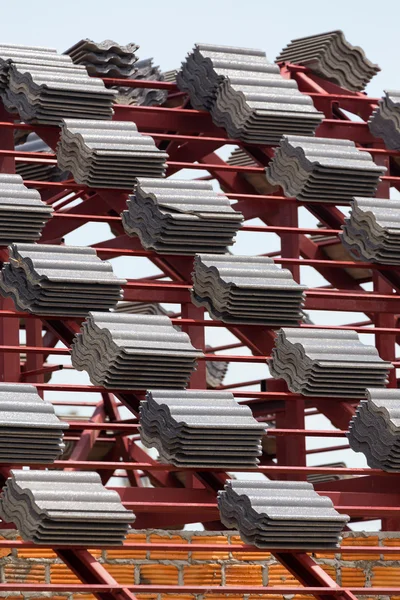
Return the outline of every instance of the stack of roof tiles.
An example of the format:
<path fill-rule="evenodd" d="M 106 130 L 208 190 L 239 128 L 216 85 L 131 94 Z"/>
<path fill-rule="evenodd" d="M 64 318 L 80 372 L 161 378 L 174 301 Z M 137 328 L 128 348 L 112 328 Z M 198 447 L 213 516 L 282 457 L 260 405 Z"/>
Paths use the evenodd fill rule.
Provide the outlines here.
<path fill-rule="evenodd" d="M 228 246 L 234 243 L 234 239 L 244 216 L 232 208 L 229 201 L 223 194 L 215 192 L 209 182 L 168 179 L 139 179 L 134 193 L 127 202 L 128 209 L 121 214 L 125 232 L 129 235 L 138 235 L 144 247 L 161 253 L 193 255 L 197 252 L 208 251 L 218 253 L 225 253 Z"/>
<path fill-rule="evenodd" d="M 378 106 L 373 112 L 368 122 L 369 129 L 372 135 L 383 139 L 386 147 L 391 150 L 400 150 L 400 91 L 395 91 L 385 91 L 385 96 L 378 101 Z"/>
<path fill-rule="evenodd" d="M 244 542 L 262 548 L 287 548 L 294 549 L 335 548 L 340 544 L 342 531 L 349 519 L 347 515 L 339 514 L 328 497 L 319 496 L 311 483 L 292 481 L 228 480 L 225 484 L 225 489 L 217 493 L 221 521 L 226 527 L 238 529 L 240 536 Z"/>
<path fill-rule="evenodd" d="M 61 181 L 68 178 L 68 172 L 62 172 L 55 164 L 30 162 L 22 163 L 20 162 L 16 164 L 16 173 L 26 180 L 43 181 Z M 23 143 L 18 144 L 15 148 L 16 151 L 27 152 L 52 153 L 52 149 L 35 133 L 31 132 Z"/>
<path fill-rule="evenodd" d="M 111 119 L 113 114 L 112 105 L 116 92 L 106 88 L 100 79 L 90 77 L 84 66 L 74 64 L 69 56 L 58 54 L 55 49 L 43 48 L 35 48 L 23 46 L 0 45 L 0 86 L 1 96 L 7 110 L 17 111 L 23 121 L 44 124 L 59 124 L 63 118 L 73 117 L 82 118 Z"/>
<path fill-rule="evenodd" d="M 355 260 L 393 265 L 400 265 L 400 200 L 375 198 L 354 198 L 351 203 L 351 211 L 349 217 L 345 219 L 342 232 L 339 236 L 342 243 Z"/>
<path fill-rule="evenodd" d="M 261 439 L 265 425 L 255 420 L 249 407 L 237 404 L 231 392 L 198 391 L 171 391 L 156 390 L 147 392 L 145 401 L 140 402 L 140 432 L 141 440 L 146 447 L 155 447 L 158 451 L 162 462 L 184 467 L 200 467 L 211 466 L 231 469 L 235 468 L 256 466 L 259 462 L 257 457 L 262 454 Z"/>
<path fill-rule="evenodd" d="M 194 263 L 192 300 L 195 305 L 206 307 L 212 318 L 229 323 L 258 324 L 276 326 L 286 325 L 297 326 L 302 319 L 302 307 L 304 303 L 304 291 L 308 287 L 297 284 L 289 270 L 279 268 L 270 257 L 237 256 L 229 255 L 224 256 L 203 254 L 195 257 Z"/>
<path fill-rule="evenodd" d="M 362 399 L 349 425 L 348 438 L 350 446 L 355 452 L 361 452 L 365 455 L 368 465 L 372 468 L 378 468 L 385 471 L 400 472 L 400 391 L 396 389 L 366 389 L 366 399 Z"/>
<path fill-rule="evenodd" d="M 80 472 L 29 470 L 10 470 L 11 476 L 7 480 L 0 497 L 0 516 L 4 521 L 15 524 L 24 540 L 38 544 L 59 545 L 69 545 L 91 547 L 91 545 L 121 545 L 129 530 L 129 524 L 136 520 L 133 512 L 124 508 L 116 491 L 107 489 L 102 485 L 100 475 L 95 472 Z"/>
<path fill-rule="evenodd" d="M 386 173 L 386 168 L 375 164 L 370 154 L 357 149 L 354 142 L 347 140 L 343 140 L 294 136 L 283 136 L 279 146 L 276 150 L 274 157 L 266 169 L 267 178 L 270 183 L 281 186 L 286 196 L 296 197 L 300 201 L 315 201 L 348 203 L 355 196 L 374 196 L 382 174 Z"/>
<path fill-rule="evenodd" d="M 63 430 L 68 429 L 68 424 L 60 421 L 54 412 L 53 406 L 50 402 L 44 401 L 38 394 L 35 386 L 27 384 L 0 383 L 0 462 L 19 464 L 42 463 L 52 463 L 61 455 L 65 447 L 63 440 Z"/>
<path fill-rule="evenodd" d="M 135 124 L 131 122 L 121 122 L 115 121 L 107 123 L 103 121 L 66 119 L 63 123 L 60 139 L 56 149 L 58 165 L 62 169 L 71 171 L 76 182 L 93 187 L 133 189 L 136 177 L 144 176 L 155 177 L 161 177 L 165 176 L 167 154 L 157 149 L 152 138 L 139 133 Z"/>
<path fill-rule="evenodd" d="M 105 311 L 115 306 L 122 295 L 121 285 L 125 284 L 127 280 L 119 279 L 114 275 L 111 263 L 99 259 L 94 248 L 51 245 L 25 244 L 10 244 L 9 249 L 9 263 L 5 263 L 0 273 L 0 293 L 4 296 L 11 296 L 18 310 L 27 311 L 35 314 L 73 316 L 84 316 L 92 309 Z"/>
<path fill-rule="evenodd" d="M 112 40 L 105 40 L 99 43 L 93 41 L 89 39 L 82 39 L 63 53 L 70 56 L 74 64 L 84 65 L 91 76 L 122 78 L 129 78 L 135 73 L 136 69 L 137 56 L 135 54 L 139 47 L 135 43 L 130 43 L 126 45 L 121 45 Z"/>
<path fill-rule="evenodd" d="M 284 48 L 277 58 L 275 62 L 287 62 L 306 66 L 311 72 L 344 88 L 354 91 L 362 91 L 368 83 L 380 70 L 379 66 L 368 60 L 362 48 L 349 44 L 341 30 L 337 30 L 320 34 L 294 39 Z"/>
<path fill-rule="evenodd" d="M 366 387 L 384 387 L 388 381 L 388 372 L 393 367 L 390 362 L 382 360 L 374 346 L 362 344 L 357 333 L 349 330 L 311 329 L 290 329 L 282 328 L 278 333 L 269 366 L 272 377 L 284 379 L 291 391 L 308 396 L 332 396 L 354 398 L 362 398 Z"/>
<path fill-rule="evenodd" d="M 86 370 L 93 384 L 115 389 L 147 389 L 154 386 L 158 388 L 185 388 L 192 373 L 196 369 L 197 359 L 204 354 L 192 346 L 189 337 L 186 333 L 176 331 L 167 316 L 91 312 L 82 325 L 81 332 L 75 336 L 71 349 L 72 365 L 78 370 Z"/>
<path fill-rule="evenodd" d="M 33 242 L 38 240 L 46 223 L 51 219 L 53 211 L 52 207 L 44 203 L 41 199 L 39 192 L 35 189 L 28 189 L 24 184 L 21 175 L 0 173 L 0 245 L 4 246 L 14 242 Z"/>
<path fill-rule="evenodd" d="M 115 307 L 114 311 L 119 313 L 140 314 L 172 316 L 174 314 L 164 309 L 159 303 L 139 302 L 121 302 Z M 206 361 L 206 379 L 207 387 L 212 389 L 217 388 L 222 384 L 228 369 L 229 363 L 224 361 Z M 207 354 L 212 348 L 206 345 L 205 350 Z M 174 325 L 175 329 L 179 331 L 181 327 Z"/>
<path fill-rule="evenodd" d="M 166 101 L 168 94 L 167 90 L 139 87 L 135 87 L 120 86 L 113 88 L 119 91 L 115 101 L 119 104 L 145 106 L 157 106 L 162 104 Z M 138 61 L 135 66 L 137 71 L 130 78 L 134 80 L 157 81 L 164 81 L 164 75 L 158 66 L 153 65 L 153 59 L 149 58 Z"/>
<path fill-rule="evenodd" d="M 269 63 L 264 51 L 251 49 L 202 44 L 196 44 L 193 50 L 187 57 L 177 77 L 177 84 L 180 89 L 189 93 L 190 100 L 194 108 L 210 110 L 215 125 L 224 127 L 230 137 L 249 142 L 268 144 L 276 144 L 284 133 L 313 135 L 324 115 L 316 110 L 310 97 L 299 92 L 296 81 L 283 78 L 277 65 Z"/>

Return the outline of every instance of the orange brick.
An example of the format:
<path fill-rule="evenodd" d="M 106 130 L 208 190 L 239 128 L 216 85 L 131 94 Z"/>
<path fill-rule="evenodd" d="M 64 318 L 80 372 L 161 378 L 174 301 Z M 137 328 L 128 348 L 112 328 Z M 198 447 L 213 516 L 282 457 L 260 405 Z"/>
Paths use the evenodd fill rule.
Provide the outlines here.
<path fill-rule="evenodd" d="M 343 538 L 341 546 L 378 546 L 379 540 L 378 536 L 371 536 L 367 537 L 348 537 Z M 360 554 L 349 553 L 343 552 L 341 556 L 342 560 L 379 560 L 380 556 L 380 553 L 374 554 L 373 555 L 360 553 Z"/>
<path fill-rule="evenodd" d="M 318 559 L 333 559 L 338 552 L 337 550 L 331 550 L 333 551 L 315 552 L 314 551 L 313 556 Z"/>
<path fill-rule="evenodd" d="M 364 571 L 361 569 L 353 567 L 341 567 L 341 585 L 344 586 L 362 587 L 365 585 L 365 581 L 366 577 Z"/>
<path fill-rule="evenodd" d="M 230 594 L 224 594 L 220 595 L 216 594 L 205 594 L 204 597 L 205 600 L 227 600 L 225 599 L 234 600 L 243 600 L 243 596 L 234 595 Z"/>
<path fill-rule="evenodd" d="M 67 565 L 63 564 L 56 564 L 51 565 L 50 569 L 50 573 L 51 583 L 81 583 L 81 580 L 69 569 Z"/>
<path fill-rule="evenodd" d="M 159 595 L 155 593 L 153 594 L 147 594 L 135 593 L 136 598 L 139 600 L 157 600 L 158 596 Z M 165 597 L 164 595 L 163 597 Z"/>
<path fill-rule="evenodd" d="M 286 568 L 279 564 L 269 565 L 268 572 L 268 586 L 287 586 L 300 587 L 301 585 L 299 582 Z"/>
<path fill-rule="evenodd" d="M 400 546 L 400 538 L 387 538 L 383 540 L 383 545 L 386 546 L 393 547 Z M 395 553 L 397 554 L 384 554 L 384 559 L 387 560 L 400 560 L 400 553 Z"/>
<path fill-rule="evenodd" d="M 332 565 L 327 565 L 323 564 L 321 565 L 320 565 L 325 572 L 335 581 L 336 581 L 337 577 L 336 568 Z"/>
<path fill-rule="evenodd" d="M 107 559 L 146 559 L 147 555 L 147 550 L 115 549 L 108 549 L 107 552 Z M 127 542 L 136 543 L 146 543 L 146 534 L 129 534 L 126 540 Z"/>
<path fill-rule="evenodd" d="M 96 600 L 95 596 L 91 594 L 74 594 L 73 596 L 74 600 Z"/>
<path fill-rule="evenodd" d="M 372 587 L 378 586 L 387 587 L 393 587 L 399 585 L 400 577 L 400 567 L 375 566 L 372 570 L 372 574 L 371 583 Z"/>
<path fill-rule="evenodd" d="M 183 576 L 185 585 L 221 585 L 221 566 L 218 564 L 208 563 L 204 564 L 188 565 L 184 567 Z"/>
<path fill-rule="evenodd" d="M 150 559 L 159 560 L 187 560 L 188 556 L 188 551 L 179 552 L 181 551 L 159 550 L 150 551 Z M 154 534 L 151 535 L 149 540 L 151 543 L 164 544 L 170 544 L 168 543 L 187 545 L 188 541 L 180 536 L 178 535 L 166 536 Z"/>
<path fill-rule="evenodd" d="M 50 549 L 42 548 L 22 548 L 17 550 L 18 558 L 31 559 L 56 559 L 57 555 Z"/>
<path fill-rule="evenodd" d="M 132 585 L 135 583 L 134 578 L 134 564 L 105 564 L 104 566 L 111 576 L 119 583 L 123 584 Z"/>
<path fill-rule="evenodd" d="M 225 551 L 220 552 L 216 551 L 204 552 L 192 551 L 192 560 L 202 560 L 206 561 L 215 560 L 225 560 L 229 558 L 229 552 Z M 225 545 L 229 542 L 225 536 L 193 536 L 191 540 L 193 544 L 216 544 Z"/>
<path fill-rule="evenodd" d="M 261 586 L 263 584 L 262 577 L 262 565 L 228 565 L 225 572 L 226 576 L 226 585 L 243 585 L 244 581 L 248 585 L 257 585 Z"/>
<path fill-rule="evenodd" d="M 232 556 L 237 560 L 244 561 L 265 561 L 270 559 L 271 555 L 269 552 L 257 551 L 252 552 L 248 551 L 242 552 L 238 551 L 236 552 L 232 552 Z M 231 541 L 232 544 L 243 544 L 242 540 L 241 540 L 240 536 L 232 536 Z"/>
<path fill-rule="evenodd" d="M 163 600 L 193 600 L 197 597 L 195 595 L 187 594 L 163 594 L 162 597 Z"/>
<path fill-rule="evenodd" d="M 45 566 L 21 561 L 17 562 L 12 564 L 5 564 L 4 569 L 5 581 L 10 583 L 20 581 L 18 582 L 33 583 L 45 583 Z"/>
<path fill-rule="evenodd" d="M 178 584 L 178 568 L 174 565 L 152 564 L 140 565 L 140 584 L 174 585 Z"/>

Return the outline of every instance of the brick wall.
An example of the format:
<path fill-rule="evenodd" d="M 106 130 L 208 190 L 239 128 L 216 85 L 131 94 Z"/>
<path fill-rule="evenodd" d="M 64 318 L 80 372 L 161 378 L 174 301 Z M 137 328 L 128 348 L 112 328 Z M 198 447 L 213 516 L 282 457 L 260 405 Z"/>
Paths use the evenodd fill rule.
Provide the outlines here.
<path fill-rule="evenodd" d="M 129 541 L 182 544 L 182 551 L 137 551 L 116 549 L 91 551 L 118 582 L 128 584 L 150 584 L 237 585 L 300 586 L 299 582 L 267 552 L 259 551 L 252 552 L 228 551 L 204 553 L 190 551 L 190 543 L 237 544 L 241 541 L 235 532 L 172 532 L 147 530 L 131 533 Z M 346 586 L 371 586 L 371 598 L 374 586 L 400 586 L 400 555 L 385 555 L 385 546 L 400 546 L 400 533 L 361 534 L 363 533 L 346 533 L 342 545 L 378 545 L 380 548 L 375 555 L 324 553 L 316 553 L 315 558 L 332 578 L 339 584 Z M 0 576 L 2 582 L 79 583 L 73 573 L 49 550 L 38 547 L 33 549 L 0 549 Z M 165 595 L 165 599 L 157 595 L 137 594 L 144 600 L 194 600 L 192 595 Z M 62 594 L 49 596 L 54 600 L 92 600 L 93 596 L 85 594 Z M 46 594 L 33 593 L 22 595 L 14 593 L 0 595 L 14 600 L 48 598 Z M 242 600 L 241 596 L 208 594 L 205 600 Z M 282 596 L 249 596 L 245 600 L 269 599 L 279 600 Z M 5 536 L 9 539 L 16 539 L 14 531 L 4 531 Z M 297 596 L 295 600 L 310 600 L 305 596 Z"/>

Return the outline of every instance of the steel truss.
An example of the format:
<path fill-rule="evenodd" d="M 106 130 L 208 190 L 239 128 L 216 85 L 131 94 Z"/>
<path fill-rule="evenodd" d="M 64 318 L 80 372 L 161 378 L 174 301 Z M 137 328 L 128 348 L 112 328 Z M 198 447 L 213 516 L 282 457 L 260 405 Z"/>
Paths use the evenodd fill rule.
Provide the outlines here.
<path fill-rule="evenodd" d="M 344 215 L 336 206 L 316 202 L 304 204 L 278 193 L 260 194 L 252 185 L 250 176 L 261 175 L 274 153 L 271 147 L 244 144 L 227 138 L 224 131 L 214 125 L 208 113 L 186 108 L 188 98 L 171 83 L 104 79 L 105 84 L 167 89 L 174 107 L 144 107 L 115 105 L 115 120 L 135 121 L 139 131 L 152 135 L 158 146 L 169 153 L 168 176 L 188 168 L 208 171 L 248 220 L 258 217 L 264 226 L 244 226 L 243 231 L 278 234 L 281 244 L 280 252 L 272 253 L 277 263 L 287 266 L 299 282 L 301 266 L 311 266 L 326 279 L 330 286 L 307 290 L 305 309 L 366 313 L 366 321 L 333 329 L 353 329 L 360 333 L 373 333 L 380 356 L 400 368 L 394 348 L 400 339 L 400 268 L 330 258 L 331 250 L 341 248 L 337 237 Z M 80 325 L 81 319 L 38 317 L 16 311 L 10 300 L 0 299 L 0 371 L 3 381 L 34 383 L 41 394 L 50 394 L 55 406 L 82 406 L 79 401 L 66 401 L 56 393 L 70 391 L 101 394 L 101 401 L 84 403 L 94 409 L 89 421 L 72 421 L 66 439 L 75 443 L 70 459 L 56 461 L 54 468 L 98 470 L 105 485 L 115 473 L 127 475 L 129 486 L 117 489 L 125 506 L 137 512 L 136 528 L 176 526 L 201 521 L 210 529 L 221 529 L 215 497 L 228 475 L 212 468 L 197 471 L 158 464 L 136 444 L 138 406 L 144 391 L 108 391 L 96 386 L 45 383 L 45 377 L 62 367 L 47 362 L 49 356 L 68 355 L 71 342 Z M 303 479 L 311 473 L 345 475 L 349 478 L 315 484 L 318 492 L 331 498 L 337 510 L 348 513 L 355 520 L 382 519 L 382 529 L 400 531 L 400 478 L 376 469 L 352 468 L 306 467 L 306 455 L 323 449 L 306 452 L 305 436 L 343 438 L 355 408 L 354 400 L 304 397 L 290 392 L 281 381 L 268 380 L 266 385 L 260 381 L 237 382 L 220 389 L 231 389 L 240 402 L 248 404 L 257 418 L 275 424 L 267 433 L 276 440 L 276 463 L 265 453 L 258 468 L 246 469 L 276 478 Z M 195 347 L 205 348 L 205 327 L 227 327 L 221 322 L 204 320 L 204 311 L 190 304 L 191 257 L 163 256 L 143 249 L 138 240 L 125 235 L 119 215 L 125 206 L 129 190 L 91 189 L 72 180 L 64 182 L 25 181 L 26 186 L 38 188 L 44 201 L 55 207 L 54 218 L 47 224 L 40 243 L 61 243 L 64 236 L 86 223 L 109 223 L 115 236 L 94 246 L 102 259 L 121 256 L 148 257 L 163 274 L 129 281 L 124 290 L 125 300 L 181 304 L 181 313 L 171 320 L 189 334 Z M 55 548 L 59 557 L 71 568 L 83 584 L 0 584 L 0 591 L 91 592 L 98 599 L 135 599 L 134 592 L 264 594 L 308 593 L 317 598 L 355 600 L 355 595 L 370 595 L 371 589 L 339 587 L 306 552 L 286 551 L 272 553 L 306 587 L 288 588 L 173 586 L 119 585 L 85 548 Z M 370 151 L 376 163 L 388 168 L 376 195 L 388 199 L 391 186 L 400 190 L 400 153 L 386 150 L 382 142 L 370 134 L 366 123 L 378 99 L 344 90 L 311 74 L 306 68 L 283 63 L 280 70 L 285 77 L 295 79 L 301 91 L 311 96 L 317 109 L 324 112 L 325 119 L 317 130 L 317 136 L 354 140 L 361 150 Z M 210 350 L 189 383 L 192 388 L 206 388 L 205 360 L 265 363 L 275 342 L 273 330 L 246 325 L 228 327 L 238 341 Z M 34 131 L 54 150 L 60 133 L 57 127 L 20 124 L 1 107 L 0 112 L 0 173 L 14 173 L 16 162 L 56 163 L 55 153 L 30 153 L 14 151 L 14 129 Z M 237 167 L 226 164 L 215 152 L 225 145 L 240 145 L 256 161 L 257 167 Z M 324 414 L 338 430 L 334 431 L 305 430 L 305 414 Z M 298 227 L 298 209 L 303 205 L 324 225 L 325 229 Z M 88 460 L 89 454 L 100 440 L 110 446 L 103 460 Z M 400 588 L 374 588 L 374 595 L 399 595 Z M 33 547 L 27 542 L 0 540 L 0 547 Z M 191 544 L 189 548 L 202 551 L 221 550 L 225 546 Z M 377 553 L 376 547 L 345 547 L 346 552 Z M 157 544 L 127 543 L 128 549 L 157 549 Z M 120 420 L 119 406 L 129 407 L 132 419 Z M 371 280 L 374 291 L 366 293 L 360 284 Z M 20 327 L 26 331 L 26 345 L 20 345 Z M 398 553 L 400 548 L 385 546 L 385 554 Z M 154 488 L 143 487 L 143 476 L 149 477 Z M 240 391 L 240 387 L 258 385 L 258 391 Z M 182 549 L 180 545 L 162 544 L 162 549 Z M 0 469 L 2 483 L 8 474 L 7 465 Z M 7 249 L 1 248 L 0 261 L 7 261 Z M 389 386 L 398 386 L 393 369 Z M 251 356 L 239 354 L 243 347 L 250 349 Z M 238 355 L 220 353 L 236 348 Z M 346 113 L 362 118 L 353 122 Z M 242 552 L 255 549 L 237 545 Z M 307 237 L 318 232 L 318 238 Z M 61 341 L 65 347 L 54 347 Z M 70 205 L 79 198 L 79 205 Z"/>

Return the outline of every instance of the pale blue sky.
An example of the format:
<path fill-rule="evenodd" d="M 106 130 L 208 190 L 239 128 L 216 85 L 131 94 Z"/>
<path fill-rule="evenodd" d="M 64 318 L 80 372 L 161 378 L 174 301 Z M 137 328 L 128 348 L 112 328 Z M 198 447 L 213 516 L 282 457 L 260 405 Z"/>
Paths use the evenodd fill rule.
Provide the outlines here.
<path fill-rule="evenodd" d="M 203 0 L 199 2 L 153 0 L 137 2 L 133 0 L 68 0 L 21 0 L 14 2 L 1 0 L 1 42 L 54 47 L 62 52 L 82 38 L 90 38 L 98 42 L 110 38 L 120 43 L 134 42 L 140 45 L 139 58 L 153 57 L 162 70 L 177 68 L 195 42 L 206 42 L 264 49 L 272 61 L 282 48 L 293 38 L 341 28 L 350 42 L 363 48 L 371 61 L 379 64 L 382 70 L 366 88 L 371 96 L 381 96 L 383 89 L 400 89 L 400 75 L 398 67 L 398 27 L 400 12 L 400 1 L 388 0 L 381 4 L 367 0 L 336 0 L 332 2 L 309 0 L 272 1 L 268 0 Z M 271 248 L 264 235 L 248 238 L 242 233 L 234 253 L 251 253 L 266 252 Z M 92 225 L 68 237 L 68 244 L 89 243 L 108 237 L 107 226 L 96 225 L 95 232 Z M 267 376 L 266 367 L 236 364 L 227 377 L 229 381 Z M 143 276 L 147 268 L 144 259 L 119 259 L 115 265 L 121 273 L 131 278 Z M 345 459 L 349 466 L 361 466 L 365 464 L 362 456 L 346 451 L 320 457 L 311 456 L 309 464 Z M 363 319 L 362 315 L 340 315 L 320 313 L 313 315 L 318 323 L 336 323 Z M 221 336 L 222 332 L 209 328 L 211 342 L 224 343 L 226 338 Z M 309 427 L 324 428 L 328 426 L 326 419 L 310 418 Z M 53 381 L 70 381 L 70 373 L 55 374 Z M 309 284 L 320 285 L 320 280 L 303 270 Z M 316 222 L 302 214 L 302 225 L 311 225 Z M 321 440 L 312 439 L 309 446 L 321 446 Z M 84 382 L 85 377 L 82 373 L 73 379 Z M 328 440 L 334 446 L 339 440 Z"/>

